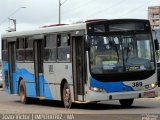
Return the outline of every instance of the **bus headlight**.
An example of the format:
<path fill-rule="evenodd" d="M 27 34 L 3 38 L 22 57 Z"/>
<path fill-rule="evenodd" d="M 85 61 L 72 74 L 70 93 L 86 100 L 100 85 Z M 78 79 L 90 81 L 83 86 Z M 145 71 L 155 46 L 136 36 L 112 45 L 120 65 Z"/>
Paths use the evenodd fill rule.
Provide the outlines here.
<path fill-rule="evenodd" d="M 151 84 L 151 88 L 155 88 L 156 85 L 153 83 Z"/>
<path fill-rule="evenodd" d="M 105 92 L 105 90 L 100 88 L 94 87 L 92 87 L 89 89 L 95 92 Z"/>
<path fill-rule="evenodd" d="M 157 83 L 150 83 L 152 84 L 145 85 L 145 89 L 150 90 L 150 89 L 154 89 L 157 85 Z"/>

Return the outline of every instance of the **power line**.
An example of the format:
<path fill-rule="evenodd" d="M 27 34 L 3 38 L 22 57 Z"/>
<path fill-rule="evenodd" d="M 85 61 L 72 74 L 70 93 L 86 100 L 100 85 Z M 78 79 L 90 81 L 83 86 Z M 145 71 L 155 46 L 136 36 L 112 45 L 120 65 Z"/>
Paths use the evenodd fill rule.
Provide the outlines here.
<path fill-rule="evenodd" d="M 97 0 L 92 1 L 94 0 L 90 0 L 74 8 L 72 8 L 68 10 L 69 9 L 66 10 L 67 14 L 70 13 L 71 15 L 69 16 L 72 16 L 82 10 L 80 9 L 90 4 L 87 3 L 95 2 Z"/>
<path fill-rule="evenodd" d="M 124 3 L 124 1 L 127 1 L 125 0 L 120 0 L 119 2 L 113 5 L 111 5 L 108 7 L 98 11 L 93 14 L 90 15 L 84 18 L 88 18 L 95 15 L 96 14 L 102 13 L 103 12 L 107 12 L 104 10 L 108 9 L 109 10 L 115 8 L 113 7 L 118 7 L 116 6 Z"/>
<path fill-rule="evenodd" d="M 81 4 L 73 8 L 71 7 L 69 7 L 69 10 L 67 7 L 67 13 L 69 11 L 73 11 L 74 9 L 74 11 L 83 7 L 87 5 L 89 4 L 87 3 L 89 3 L 94 0 L 90 0 L 86 2 L 83 2 L 83 4 Z"/>
<path fill-rule="evenodd" d="M 60 3 L 62 4 L 59 5 L 62 5 L 66 2 L 68 1 L 66 0 Z"/>
<path fill-rule="evenodd" d="M 1 26 L 3 22 L 4 23 L 7 19 L 8 21 L 8 17 L 9 18 L 19 11 L 21 8 L 27 8 L 25 7 L 20 7 L 18 8 L 12 13 L 10 15 L 0 22 L 0 24 Z"/>
<path fill-rule="evenodd" d="M 117 6 L 115 5 L 120 5 L 121 2 L 121 4 L 125 1 L 127 0 L 120 0 L 117 4 L 111 5 L 110 4 L 109 9 L 113 9 L 113 8 Z M 105 9 L 108 9 L 108 7 L 95 13 L 85 18 L 89 18 L 89 17 L 101 12 L 101 13 L 104 12 Z M 81 4 L 81 8 L 82 7 L 87 6 L 85 5 L 89 5 L 86 3 L 89 3 L 93 0 L 89 0 L 89 1 L 84 3 L 84 5 L 85 6 L 82 6 L 83 4 Z M 72 14 L 74 14 L 78 12 L 76 11 L 77 12 L 72 12 Z M 76 10 L 80 8 L 80 7 L 77 7 Z M 81 18 L 80 21 L 82 20 Z M 94 1 L 95 3 L 95 0 Z M 92 1 L 92 3 L 93 3 L 93 2 Z M 69 11 L 70 11 L 70 10 L 69 9 Z"/>
<path fill-rule="evenodd" d="M 133 11 L 134 12 L 141 8 L 143 8 L 141 7 L 151 2 L 152 2 L 156 0 L 150 0 L 152 1 L 148 1 L 148 2 L 137 7 L 130 10 L 122 15 L 118 16 L 118 18 L 119 18 L 127 14 L 132 12 Z"/>
<path fill-rule="evenodd" d="M 120 6 L 118 5 L 123 4 L 125 0 L 122 0 L 119 2 L 118 3 L 106 8 L 94 13 L 95 14 L 92 14 L 84 18 L 86 19 L 92 16 L 95 16 L 96 14 L 100 14 L 107 11 L 104 10 L 108 9 L 107 10 L 113 9 L 113 8 L 118 6 L 116 5 Z M 134 10 L 129 10 L 127 13 L 131 11 L 134 11 L 138 9 L 142 6 L 144 6 L 144 5 L 154 1 L 156 0 L 151 0 L 153 1 L 150 1 L 138 7 L 133 9 Z M 125 12 L 125 14 L 126 14 L 126 13 Z"/>

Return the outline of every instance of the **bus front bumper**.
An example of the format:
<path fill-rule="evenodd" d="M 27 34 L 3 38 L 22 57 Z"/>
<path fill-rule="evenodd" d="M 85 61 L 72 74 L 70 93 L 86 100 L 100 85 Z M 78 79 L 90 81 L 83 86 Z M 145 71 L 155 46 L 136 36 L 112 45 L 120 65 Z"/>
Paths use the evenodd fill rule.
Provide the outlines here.
<path fill-rule="evenodd" d="M 121 92 L 108 93 L 104 92 L 96 92 L 89 90 L 87 95 L 86 97 L 86 101 L 88 102 L 99 101 L 114 100 L 127 99 L 142 98 L 153 98 L 158 96 L 158 87 L 155 88 L 151 90 L 145 91 L 137 91 Z"/>

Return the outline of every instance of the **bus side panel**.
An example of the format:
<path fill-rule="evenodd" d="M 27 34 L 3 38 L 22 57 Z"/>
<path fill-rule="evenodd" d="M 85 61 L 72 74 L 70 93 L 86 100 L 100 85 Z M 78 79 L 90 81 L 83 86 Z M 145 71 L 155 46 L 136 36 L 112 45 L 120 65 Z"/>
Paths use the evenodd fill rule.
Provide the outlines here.
<path fill-rule="evenodd" d="M 45 99 L 53 100 L 54 99 L 52 94 L 51 89 L 53 85 L 52 85 L 45 83 L 44 86 L 44 95 Z M 46 81 L 46 80 L 45 79 L 45 81 Z"/>
<path fill-rule="evenodd" d="M 30 83 L 25 81 L 26 92 L 26 96 L 29 97 L 37 98 L 36 97 L 35 84 L 36 83 Z"/>
<path fill-rule="evenodd" d="M 44 97 L 47 99 L 53 99 L 54 98 L 55 99 L 57 94 L 56 85 L 54 84 L 55 82 L 56 77 L 55 72 L 55 64 L 53 63 L 43 63 L 44 69 L 44 73 L 43 71 L 44 75 Z"/>
<path fill-rule="evenodd" d="M 8 76 L 9 72 L 8 74 L 9 70 L 9 68 L 8 63 L 3 63 L 2 65 L 3 73 L 4 87 L 4 91 L 6 91 L 9 95 L 10 93 L 9 80 Z"/>
<path fill-rule="evenodd" d="M 16 81 L 17 85 L 17 91 L 18 89 L 18 81 L 20 77 L 24 80 L 26 89 L 26 95 L 27 97 L 31 97 L 35 98 L 37 97 L 36 94 L 35 76 L 34 73 L 34 64 L 32 63 L 17 63 L 16 73 L 17 83 Z M 45 78 L 44 77 L 43 75 L 40 75 L 40 86 L 41 89 L 40 88 L 41 93 L 44 92 L 45 92 L 45 96 L 43 96 L 47 99 L 53 99 L 50 88 L 49 84 L 45 84 L 45 86 L 43 87 L 41 87 L 42 86 L 41 79 Z M 48 80 L 45 80 L 45 83 L 47 83 L 46 81 Z"/>
<path fill-rule="evenodd" d="M 43 75 L 39 75 L 39 84 L 40 92 L 40 96 L 44 96 L 44 76 Z"/>
<path fill-rule="evenodd" d="M 35 87 L 36 89 L 35 81 L 35 77 L 33 73 L 30 73 L 34 70 L 32 70 L 33 66 L 33 64 L 27 64 L 27 67 L 26 64 L 25 62 L 22 66 L 22 64 L 19 64 L 19 68 L 20 68 L 21 65 L 21 69 L 18 69 L 17 70 L 17 77 L 18 75 L 17 79 L 18 78 L 22 77 L 25 83 L 26 91 L 26 93 L 27 97 L 31 97 L 36 98 L 36 91 Z M 46 92 L 44 97 L 47 99 L 53 99 L 52 94 L 51 96 L 50 88 L 48 84 L 45 84 L 44 89 L 43 87 L 39 87 L 41 88 L 40 90 L 41 92 L 45 91 Z M 45 77 L 42 75 L 39 77 L 42 79 Z M 24 67 L 25 65 L 25 69 Z M 30 69 L 29 67 L 30 65 Z"/>
<path fill-rule="evenodd" d="M 13 73 L 13 77 L 12 75 L 13 79 L 12 77 L 13 83 L 13 94 L 16 94 L 18 90 L 17 88 L 17 84 L 16 79 L 17 81 L 17 77 L 16 73 Z"/>
<path fill-rule="evenodd" d="M 70 89 L 73 85 L 72 70 L 72 64 L 70 63 L 55 63 L 55 70 L 56 80 L 55 78 L 54 83 L 57 83 L 56 87 L 57 93 L 57 98 L 55 99 L 60 100 L 61 100 L 61 94 L 59 93 L 61 93 L 60 89 L 62 80 L 66 80 L 70 87 Z M 73 91 L 70 92 L 73 94 Z"/>
<path fill-rule="evenodd" d="M 8 70 L 9 72 L 9 67 L 8 63 L 4 63 L 3 66 L 2 70 L 3 68 L 3 75 L 4 85 L 4 89 L 9 95 L 10 93 L 10 89 L 9 85 L 10 87 L 9 78 L 9 74 Z M 12 93 L 13 91 L 13 94 L 15 94 L 17 93 L 17 87 L 16 76 L 17 76 L 15 72 L 14 72 L 12 76 L 13 84 L 12 83 L 13 89 Z"/>
<path fill-rule="evenodd" d="M 36 97 L 35 81 L 35 77 L 33 72 L 34 68 L 33 63 L 17 63 L 16 73 L 17 75 L 17 83 L 18 83 L 19 78 L 21 77 L 25 83 L 26 91 L 26 96 L 29 97 Z M 17 88 L 18 88 L 18 84 L 17 84 Z"/>
<path fill-rule="evenodd" d="M 60 89 L 62 80 L 64 80 L 64 79 L 71 85 L 73 85 L 72 78 L 72 67 L 71 63 L 44 63 L 44 80 L 45 78 L 44 94 L 46 98 L 57 100 L 61 100 L 61 91 Z"/>

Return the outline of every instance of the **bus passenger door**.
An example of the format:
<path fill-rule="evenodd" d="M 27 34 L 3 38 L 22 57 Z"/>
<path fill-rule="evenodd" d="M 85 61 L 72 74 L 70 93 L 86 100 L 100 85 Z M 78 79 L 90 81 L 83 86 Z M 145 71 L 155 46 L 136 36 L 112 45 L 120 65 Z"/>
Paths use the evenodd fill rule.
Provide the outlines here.
<path fill-rule="evenodd" d="M 14 78 L 15 68 L 16 70 L 15 62 L 15 58 L 16 60 L 15 55 L 16 57 L 15 50 L 16 52 L 15 48 L 16 50 L 15 46 L 15 42 L 8 42 L 8 56 L 9 70 L 9 74 L 8 78 L 9 80 L 10 94 L 14 94 L 14 86 L 15 88 L 14 83 L 16 83 L 15 79 Z"/>
<path fill-rule="evenodd" d="M 35 75 L 35 79 L 36 87 L 35 85 L 36 89 L 36 96 L 39 97 L 43 97 L 44 95 L 44 84 L 43 69 L 43 48 L 42 39 L 36 39 L 38 40 L 34 40 L 34 65 Z"/>
<path fill-rule="evenodd" d="M 83 40 L 83 36 L 75 36 L 77 37 L 72 37 L 73 43 L 72 42 L 73 48 L 72 52 L 73 51 L 72 59 L 73 63 L 72 62 L 73 68 L 73 77 L 74 83 L 73 81 L 74 85 L 74 95 L 75 101 L 83 101 L 81 102 L 85 101 L 84 94 L 84 85 L 85 75 L 84 70 L 85 72 L 84 65 L 84 49 Z"/>

